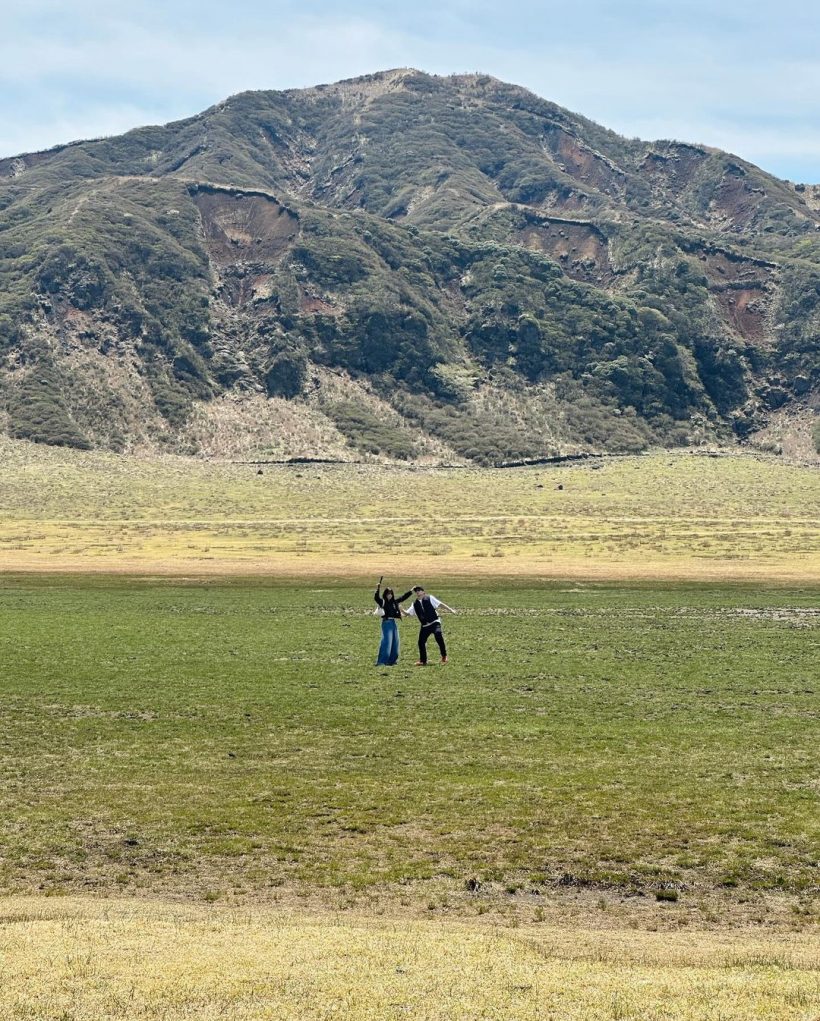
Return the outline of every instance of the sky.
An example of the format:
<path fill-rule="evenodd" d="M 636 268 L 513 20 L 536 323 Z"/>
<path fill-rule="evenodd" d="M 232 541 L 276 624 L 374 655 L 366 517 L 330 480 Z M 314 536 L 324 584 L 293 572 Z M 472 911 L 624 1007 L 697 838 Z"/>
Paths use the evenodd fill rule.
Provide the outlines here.
<path fill-rule="evenodd" d="M 243 90 L 299 88 L 396 67 L 414 67 L 437 75 L 479 71 L 519 85 L 629 137 L 675 139 L 720 147 L 787 179 L 820 184 L 820 5 L 814 0 L 501 0 L 360 0 L 354 4 L 339 0 L 196 0 L 0 0 L 0 157 L 42 149 L 71 140 L 117 134 L 134 127 L 181 119 Z"/>

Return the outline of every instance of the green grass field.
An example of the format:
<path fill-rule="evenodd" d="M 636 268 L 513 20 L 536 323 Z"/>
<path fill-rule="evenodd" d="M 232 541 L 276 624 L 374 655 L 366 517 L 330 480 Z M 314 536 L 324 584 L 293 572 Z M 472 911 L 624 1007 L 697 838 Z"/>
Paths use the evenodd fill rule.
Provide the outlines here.
<path fill-rule="evenodd" d="M 187 583 L 108 578 L 8 577 L 0 594 L 3 739 L 2 832 L 0 877 L 7 892 L 145 892 L 221 900 L 305 894 L 334 905 L 379 899 L 437 911 L 517 910 L 533 917 L 545 898 L 593 892 L 608 900 L 647 900 L 658 914 L 723 911 L 767 915 L 767 897 L 785 895 L 795 916 L 816 917 L 820 866 L 819 591 L 780 587 L 550 583 L 437 579 L 430 587 L 462 612 L 446 621 L 452 662 L 415 669 L 414 622 L 403 622 L 404 654 L 392 671 L 373 667 L 378 631 L 368 584 L 231 580 Z M 473 878 L 482 886 L 469 896 L 464 884 Z"/>

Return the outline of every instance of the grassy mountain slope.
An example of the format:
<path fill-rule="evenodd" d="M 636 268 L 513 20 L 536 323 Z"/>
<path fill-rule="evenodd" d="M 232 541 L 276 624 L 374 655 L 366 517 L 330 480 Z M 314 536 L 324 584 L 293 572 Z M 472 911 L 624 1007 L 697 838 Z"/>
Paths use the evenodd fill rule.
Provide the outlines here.
<path fill-rule="evenodd" d="M 227 400 L 289 399 L 350 451 L 412 459 L 432 452 L 490 463 L 588 447 L 623 449 L 745 435 L 764 426 L 772 410 L 789 405 L 811 414 L 820 390 L 820 220 L 813 190 L 789 185 L 728 154 L 689 145 L 630 141 L 520 89 L 481 75 L 441 78 L 403 69 L 304 91 L 242 93 L 186 121 L 0 162 L 0 397 L 10 435 L 77 446 L 197 448 L 189 423 Z"/>

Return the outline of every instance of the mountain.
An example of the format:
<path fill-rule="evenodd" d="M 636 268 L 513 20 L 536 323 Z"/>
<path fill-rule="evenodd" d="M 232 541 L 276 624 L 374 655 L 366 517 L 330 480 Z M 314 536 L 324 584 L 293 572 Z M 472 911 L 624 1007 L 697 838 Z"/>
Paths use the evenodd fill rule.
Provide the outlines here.
<path fill-rule="evenodd" d="M 818 188 L 785 182 L 728 153 L 688 143 L 629 140 L 524 90 L 483 75 L 442 77 L 401 69 L 305 90 L 242 93 L 190 119 L 0 161 L 0 424 L 9 434 L 48 443 L 236 455 L 457 457 L 485 464 L 584 449 L 637 450 L 649 445 L 744 440 L 784 414 L 809 422 L 820 405 L 820 203 Z"/>

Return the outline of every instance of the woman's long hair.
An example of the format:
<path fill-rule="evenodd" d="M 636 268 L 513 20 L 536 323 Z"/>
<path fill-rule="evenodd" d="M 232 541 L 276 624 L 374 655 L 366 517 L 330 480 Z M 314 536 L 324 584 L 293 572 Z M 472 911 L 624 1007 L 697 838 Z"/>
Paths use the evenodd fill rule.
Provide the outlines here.
<path fill-rule="evenodd" d="M 391 588 L 384 588 L 382 597 L 385 603 L 388 599 L 392 601 L 395 598 L 394 594 L 394 590 Z"/>

